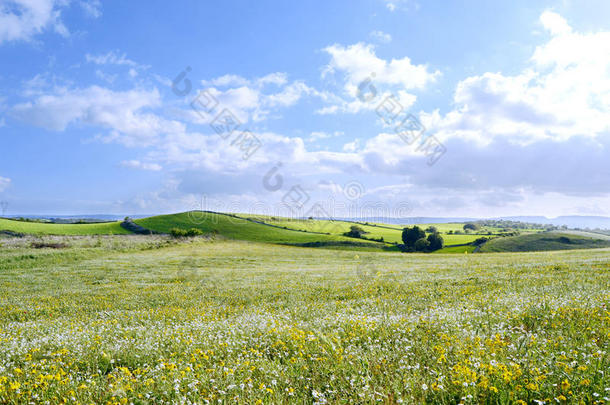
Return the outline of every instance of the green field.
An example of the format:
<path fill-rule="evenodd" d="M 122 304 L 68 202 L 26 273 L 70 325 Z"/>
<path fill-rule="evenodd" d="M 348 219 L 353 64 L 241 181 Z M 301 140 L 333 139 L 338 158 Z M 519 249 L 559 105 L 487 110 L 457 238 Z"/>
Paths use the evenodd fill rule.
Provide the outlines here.
<path fill-rule="evenodd" d="M 395 251 L 399 249 L 396 245 L 402 243 L 402 232 L 403 226 L 356 222 L 300 219 L 243 214 L 228 214 L 194 211 L 183 213 L 157 216 L 135 220 L 137 224 L 156 232 L 167 233 L 173 228 L 189 229 L 196 228 L 206 233 L 213 233 L 228 239 L 316 248 L 327 248 L 336 250 L 381 251 Z M 538 251 L 610 247 L 610 236 L 580 231 L 568 231 L 551 233 L 532 228 L 515 237 L 499 237 L 503 229 L 490 227 L 484 227 L 474 233 L 461 234 L 449 233 L 463 230 L 463 224 L 455 223 L 445 224 L 419 224 L 420 228 L 436 227 L 443 237 L 446 247 L 435 253 L 476 253 Z M 29 222 L 4 219 L 0 219 L 0 230 L 32 235 L 98 235 L 131 234 L 116 222 L 89 224 L 60 224 Z M 365 231 L 364 239 L 346 237 L 343 234 L 356 224 Z M 482 237 L 494 238 L 478 250 L 473 245 L 465 246 Z M 570 239 L 569 244 L 558 240 L 562 236 Z M 384 243 L 372 241 L 382 238 Z"/>
<path fill-rule="evenodd" d="M 395 225 L 355 222 L 299 219 L 293 219 L 258 215 L 236 214 L 242 217 L 247 218 L 290 229 L 325 233 L 329 232 L 339 235 L 348 231 L 351 225 L 358 225 L 367 232 L 366 237 L 372 239 L 376 239 L 383 237 L 385 242 L 396 243 L 402 243 L 402 231 L 405 226 L 401 225 Z M 469 234 L 448 234 L 449 231 L 459 231 L 463 232 L 463 224 L 459 223 L 448 223 L 446 224 L 418 224 L 420 228 L 425 229 L 431 226 L 436 227 L 441 234 L 444 240 L 446 245 L 454 245 L 471 243 L 478 238 L 486 236 L 488 231 L 496 234 L 500 229 L 486 227 L 475 233 Z"/>
<path fill-rule="evenodd" d="M 481 252 L 515 252 L 538 251 L 565 250 L 578 249 L 588 249 L 610 247 L 610 241 L 601 234 L 599 239 L 580 235 L 576 233 L 548 232 L 541 232 L 543 233 L 528 234 L 511 237 L 507 237 L 494 239 L 484 244 L 481 248 Z"/>
<path fill-rule="evenodd" d="M 109 236 L 105 237 L 42 237 L 48 241 L 62 241 L 71 247 L 63 249 L 32 249 L 28 238 L 1 238 L 0 244 L 0 403 L 108 403 L 112 404 L 185 403 L 343 403 L 491 403 L 607 403 L 610 385 L 608 346 L 610 339 L 610 250 L 465 255 L 376 253 L 323 250 L 237 241 L 196 238 L 179 242 L 165 236 Z"/>
<path fill-rule="evenodd" d="M 324 246 L 333 247 L 348 246 L 360 247 L 364 246 L 374 249 L 382 249 L 384 245 L 379 243 L 345 237 L 338 233 L 330 235 L 306 232 L 261 224 L 228 215 L 205 212 L 192 212 L 186 213 L 166 215 L 140 219 L 134 221 L 143 227 L 156 231 L 166 233 L 175 227 L 186 229 L 191 228 L 197 228 L 207 233 L 216 231 L 221 235 L 227 238 L 239 240 L 254 241 L 268 243 L 298 245 L 319 242 Z M 333 225 L 331 224 L 327 227 L 330 231 Z"/>
<path fill-rule="evenodd" d="M 90 224 L 57 224 L 20 221 L 0 218 L 0 231 L 9 231 L 19 233 L 38 235 L 101 235 L 124 234 L 131 233 L 121 227 L 119 222 L 94 223 Z"/>

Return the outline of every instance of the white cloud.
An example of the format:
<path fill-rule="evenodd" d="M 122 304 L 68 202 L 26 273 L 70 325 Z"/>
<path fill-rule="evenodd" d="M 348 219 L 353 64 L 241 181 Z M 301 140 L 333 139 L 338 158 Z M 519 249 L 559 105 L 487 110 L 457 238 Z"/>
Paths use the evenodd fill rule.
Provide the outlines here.
<path fill-rule="evenodd" d="M 568 23 L 563 17 L 556 13 L 549 10 L 543 12 L 540 18 L 540 21 L 544 28 L 546 29 L 554 35 L 567 34 L 572 32 L 572 30 Z"/>
<path fill-rule="evenodd" d="M 457 86 L 454 98 L 456 108 L 444 116 L 434 113 L 425 116 L 426 124 L 443 139 L 458 137 L 470 139 L 482 143 L 489 143 L 494 137 L 504 137 L 520 143 L 527 143 L 545 139 L 564 141 L 572 137 L 596 137 L 610 132 L 610 32 L 582 33 L 574 32 L 563 18 L 554 12 L 546 11 L 539 18 L 550 34 L 550 40 L 536 48 L 531 58 L 529 66 L 517 75 L 509 76 L 499 73 L 487 73 L 462 80 Z"/>
<path fill-rule="evenodd" d="M 99 65 L 124 65 L 133 67 L 137 67 L 139 65 L 137 63 L 127 58 L 126 54 L 120 54 L 115 51 L 111 51 L 105 54 L 97 55 L 86 54 L 85 57 L 87 62 L 92 63 Z"/>
<path fill-rule="evenodd" d="M 60 8 L 65 5 L 65 1 L 55 0 L 41 0 L 37 1 L 19 0 L 11 0 L 0 3 L 0 43 L 7 41 L 30 40 L 35 35 L 40 33 L 49 28 L 53 28 L 57 32 L 63 35 L 68 33 L 60 18 Z"/>
<path fill-rule="evenodd" d="M 14 41 L 27 41 L 32 40 L 34 36 L 42 33 L 50 29 L 63 36 L 68 36 L 69 32 L 61 20 L 61 14 L 62 10 L 70 5 L 70 1 L 62 0 L 5 0 L 0 3 L 0 43 Z M 97 0 L 79 1 L 88 16 L 95 18 L 101 16 L 101 3 Z"/>
<path fill-rule="evenodd" d="M 388 43 L 392 41 L 392 36 L 389 34 L 379 30 L 375 30 L 371 32 L 370 32 L 369 36 L 379 42 L 384 43 Z"/>
<path fill-rule="evenodd" d="M 361 92 L 365 93 L 373 92 L 382 94 L 381 100 L 391 94 L 398 94 L 404 108 L 408 108 L 415 102 L 416 97 L 406 91 L 420 90 L 436 80 L 440 75 L 440 71 L 430 71 L 426 64 L 416 65 L 408 58 L 385 60 L 380 58 L 376 55 L 374 45 L 359 43 L 347 47 L 336 44 L 323 49 L 332 57 L 329 63 L 325 68 L 322 75 L 324 77 L 340 73 L 343 84 L 343 92 L 347 99 L 336 98 L 331 100 L 332 104 L 318 110 L 319 113 L 328 114 L 339 112 L 357 113 L 363 110 L 373 110 L 379 105 L 358 97 Z"/>
<path fill-rule="evenodd" d="M 138 160 L 127 160 L 121 162 L 121 166 L 129 168 L 136 169 L 151 171 L 159 171 L 163 169 L 161 165 L 154 163 L 150 163 L 142 162 Z"/>
<path fill-rule="evenodd" d="M 407 10 L 413 9 L 417 10 L 421 6 L 413 0 L 382 0 L 385 4 L 387 9 L 392 12 L 400 9 Z"/>
<path fill-rule="evenodd" d="M 338 137 L 344 135 L 344 132 L 340 131 L 336 131 L 332 133 L 325 132 L 321 131 L 315 131 L 311 133 L 307 139 L 308 142 L 313 142 L 324 139 L 328 139 L 334 137 Z"/>
<path fill-rule="evenodd" d="M 301 81 L 289 82 L 285 73 L 274 73 L 252 80 L 236 75 L 225 75 L 209 80 L 204 80 L 200 82 L 205 86 L 212 86 L 207 89 L 217 100 L 223 108 L 228 108 L 243 123 L 251 120 L 258 121 L 266 119 L 273 111 L 294 105 L 305 96 L 312 96 L 323 97 L 325 96 Z M 200 121 L 195 117 L 195 121 Z"/>
<path fill-rule="evenodd" d="M 8 188 L 11 182 L 11 180 L 10 178 L 2 177 L 0 175 L 0 192 L 2 192 Z"/>
<path fill-rule="evenodd" d="M 102 14 L 101 10 L 102 6 L 100 0 L 81 0 L 79 3 L 81 7 L 89 17 L 95 18 L 99 18 Z"/>
<path fill-rule="evenodd" d="M 114 91 L 97 86 L 81 89 L 56 88 L 53 92 L 38 96 L 35 100 L 19 104 L 12 108 L 12 114 L 19 119 L 30 124 L 52 130 L 63 131 L 71 124 L 83 124 L 105 128 L 111 132 L 100 139 L 107 141 L 117 141 L 130 146 L 151 144 L 162 134 L 184 131 L 184 124 L 174 121 L 167 120 L 147 111 L 159 107 L 162 103 L 157 89 L 145 90 Z"/>
<path fill-rule="evenodd" d="M 362 81 L 368 78 L 373 74 L 375 83 L 398 85 L 405 89 L 421 89 L 435 80 L 441 73 L 437 71 L 430 72 L 427 65 L 413 65 L 409 57 L 387 61 L 378 57 L 372 44 L 357 43 L 346 47 L 336 44 L 323 49 L 331 56 L 331 60 L 326 67 L 324 74 L 339 72 L 346 74 L 345 90 L 351 95 L 355 95 L 357 87 Z"/>
<path fill-rule="evenodd" d="M 355 139 L 354 141 L 347 143 L 343 145 L 343 151 L 346 152 L 352 153 L 356 152 L 359 148 L 360 144 L 360 140 L 359 139 Z"/>

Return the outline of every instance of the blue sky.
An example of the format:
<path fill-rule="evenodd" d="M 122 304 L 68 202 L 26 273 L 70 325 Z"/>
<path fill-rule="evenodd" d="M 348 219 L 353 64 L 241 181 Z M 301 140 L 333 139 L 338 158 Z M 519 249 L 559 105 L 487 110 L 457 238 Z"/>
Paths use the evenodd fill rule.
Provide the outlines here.
<path fill-rule="evenodd" d="M 139 2 L 55 0 L 0 1 L 0 199 L 9 203 L 7 214 L 153 214 L 199 208 L 284 215 L 393 216 L 609 215 L 610 79 L 610 3 L 600 0 L 570 1 L 456 2 L 400 0 L 277 2 Z M 217 133 L 211 124 L 227 110 L 240 124 Z M 210 111 L 191 107 L 194 100 L 207 100 Z M 407 136 L 400 122 L 411 125 Z"/>

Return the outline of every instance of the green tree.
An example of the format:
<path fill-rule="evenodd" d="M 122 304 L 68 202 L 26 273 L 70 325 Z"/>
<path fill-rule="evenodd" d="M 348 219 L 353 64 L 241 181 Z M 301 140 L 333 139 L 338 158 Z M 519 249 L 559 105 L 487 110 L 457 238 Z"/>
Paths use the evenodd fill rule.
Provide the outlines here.
<path fill-rule="evenodd" d="M 356 225 L 352 225 L 351 227 L 350 225 L 350 231 L 344 233 L 344 235 L 349 237 L 360 238 L 366 233 L 362 227 Z"/>
<path fill-rule="evenodd" d="M 471 223 L 466 223 L 463 227 L 464 230 L 466 231 L 470 230 L 475 231 L 479 229 L 479 227 L 477 224 Z"/>
<path fill-rule="evenodd" d="M 416 251 L 420 252 L 424 252 L 429 250 L 430 248 L 430 243 L 427 239 L 423 238 L 420 238 L 415 242 L 414 247 Z"/>
<path fill-rule="evenodd" d="M 423 230 L 417 226 L 410 228 L 407 227 L 403 229 L 402 236 L 403 243 L 408 247 L 411 248 L 415 247 L 415 244 L 417 240 L 421 239 L 426 237 L 424 230 Z"/>
<path fill-rule="evenodd" d="M 442 237 L 439 233 L 431 233 L 427 238 L 428 243 L 429 241 L 429 249 L 432 251 L 438 250 L 443 248 L 444 244 L 444 241 Z"/>

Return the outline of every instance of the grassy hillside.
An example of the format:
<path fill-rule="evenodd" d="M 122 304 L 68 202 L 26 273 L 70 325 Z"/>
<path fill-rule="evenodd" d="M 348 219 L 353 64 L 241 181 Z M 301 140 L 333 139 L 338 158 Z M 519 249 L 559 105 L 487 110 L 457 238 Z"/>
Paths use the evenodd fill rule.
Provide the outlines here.
<path fill-rule="evenodd" d="M 312 219 L 296 219 L 259 215 L 237 214 L 240 216 L 269 224 L 296 230 L 304 230 L 312 232 L 321 232 L 325 233 L 330 232 L 336 235 L 340 235 L 348 231 L 351 225 L 358 225 L 368 233 L 364 237 L 372 239 L 377 239 L 383 237 L 385 242 L 396 243 L 402 243 L 402 231 L 405 226 L 382 224 L 339 221 L 332 221 Z M 464 244 L 472 242 L 488 231 L 498 231 L 495 229 L 485 229 L 480 231 L 481 235 L 477 234 L 446 234 L 450 231 L 463 231 L 463 224 L 453 223 L 449 224 L 422 224 L 418 225 L 420 228 L 425 229 L 430 226 L 435 226 L 441 234 L 444 240 L 446 245 L 451 245 Z"/>
<path fill-rule="evenodd" d="M 257 223 L 245 219 L 223 214 L 203 212 L 190 212 L 158 216 L 135 220 L 136 223 L 148 229 L 165 233 L 176 227 L 184 229 L 196 228 L 206 232 L 212 232 L 216 231 L 221 235 L 231 239 L 293 245 L 319 243 L 318 247 L 328 246 L 337 248 L 343 246 L 367 247 L 380 249 L 384 246 L 378 243 L 344 237 L 339 234 L 330 235 L 299 231 Z"/>
<path fill-rule="evenodd" d="M 27 234 L 40 235 L 100 235 L 123 234 L 129 234 L 131 233 L 120 226 L 120 222 L 115 222 L 88 224 L 59 224 L 43 223 L 19 221 L 0 218 L 0 231 L 8 231 Z"/>
<path fill-rule="evenodd" d="M 542 233 L 528 234 L 512 237 L 508 237 L 493 239 L 482 246 L 480 252 L 484 253 L 489 252 L 516 252 L 541 251 L 584 249 L 610 247 L 610 241 L 606 240 L 587 237 L 572 233 L 547 232 Z"/>

